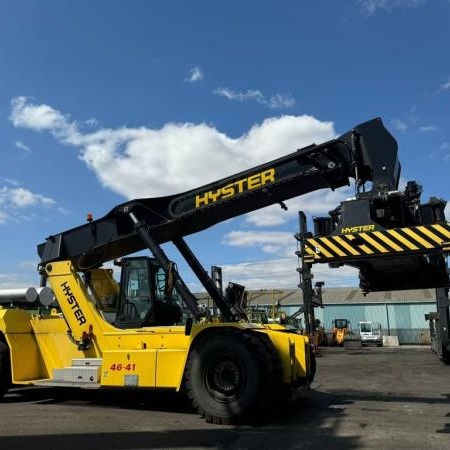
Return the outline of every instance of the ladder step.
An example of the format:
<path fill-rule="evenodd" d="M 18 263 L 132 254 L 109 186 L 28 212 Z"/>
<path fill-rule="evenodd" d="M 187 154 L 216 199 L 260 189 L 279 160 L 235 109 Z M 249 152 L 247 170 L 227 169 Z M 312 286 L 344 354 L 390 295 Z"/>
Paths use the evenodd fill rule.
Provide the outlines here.
<path fill-rule="evenodd" d="M 74 367 L 68 367 L 60 369 L 53 369 L 53 381 L 59 381 L 75 383 L 98 383 L 100 376 L 100 366 L 95 366 L 91 367 L 87 366 L 76 366 Z"/>
<path fill-rule="evenodd" d="M 32 383 L 37 386 L 54 387 L 68 387 L 88 389 L 98 389 L 101 387 L 100 383 L 88 382 L 70 382 L 59 380 L 39 380 Z"/>
<path fill-rule="evenodd" d="M 76 358 L 72 359 L 72 367 L 87 366 L 100 367 L 102 364 L 102 359 L 100 358 Z"/>

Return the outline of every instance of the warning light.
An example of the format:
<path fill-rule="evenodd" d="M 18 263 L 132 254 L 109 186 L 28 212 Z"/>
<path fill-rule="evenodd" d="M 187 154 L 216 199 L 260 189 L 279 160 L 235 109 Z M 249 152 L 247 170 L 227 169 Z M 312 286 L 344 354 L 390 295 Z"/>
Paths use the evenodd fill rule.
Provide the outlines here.
<path fill-rule="evenodd" d="M 92 222 L 93 220 L 93 215 L 92 213 L 88 213 L 87 216 L 87 220 L 88 222 Z"/>

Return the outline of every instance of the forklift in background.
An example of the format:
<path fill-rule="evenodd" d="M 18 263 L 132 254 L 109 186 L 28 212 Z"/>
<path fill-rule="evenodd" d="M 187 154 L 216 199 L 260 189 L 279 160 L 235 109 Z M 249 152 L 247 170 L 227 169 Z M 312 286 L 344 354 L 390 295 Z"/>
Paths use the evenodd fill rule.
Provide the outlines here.
<path fill-rule="evenodd" d="M 352 332 L 351 324 L 348 319 L 333 319 L 331 327 L 331 340 L 330 345 L 335 346 L 344 346 L 345 336 Z"/>

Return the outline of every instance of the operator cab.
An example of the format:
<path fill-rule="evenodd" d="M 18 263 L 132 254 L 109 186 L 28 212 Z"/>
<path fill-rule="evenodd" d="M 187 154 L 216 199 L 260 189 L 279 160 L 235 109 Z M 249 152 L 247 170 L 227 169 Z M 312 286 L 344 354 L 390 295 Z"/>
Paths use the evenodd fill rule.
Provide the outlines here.
<path fill-rule="evenodd" d="M 340 330 L 345 329 L 349 329 L 350 327 L 350 321 L 347 319 L 334 319 L 332 322 L 332 327 L 333 327 Z"/>
<path fill-rule="evenodd" d="M 164 271 L 155 259 L 144 256 L 142 257 L 130 257 L 124 258 L 114 263 L 121 266 L 121 277 L 116 318 L 114 325 L 119 328 L 136 328 L 148 326 L 166 326 L 181 323 L 182 317 L 181 303 Z"/>

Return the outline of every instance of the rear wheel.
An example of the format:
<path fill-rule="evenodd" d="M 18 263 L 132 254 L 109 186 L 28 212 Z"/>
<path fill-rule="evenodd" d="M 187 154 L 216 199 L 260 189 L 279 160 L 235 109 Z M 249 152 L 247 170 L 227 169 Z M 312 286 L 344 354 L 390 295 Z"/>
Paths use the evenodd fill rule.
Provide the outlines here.
<path fill-rule="evenodd" d="M 187 364 L 185 377 L 187 393 L 194 407 L 209 422 L 220 424 L 243 423 L 255 422 L 263 418 L 281 387 L 281 364 L 277 364 L 278 354 L 266 351 L 271 342 L 265 342 L 266 336 L 230 328 L 208 333 L 200 338 L 191 352 Z"/>
<path fill-rule="evenodd" d="M 7 392 L 11 385 L 11 373 L 10 358 L 9 349 L 6 343 L 0 341 L 0 398 L 4 396 Z"/>

